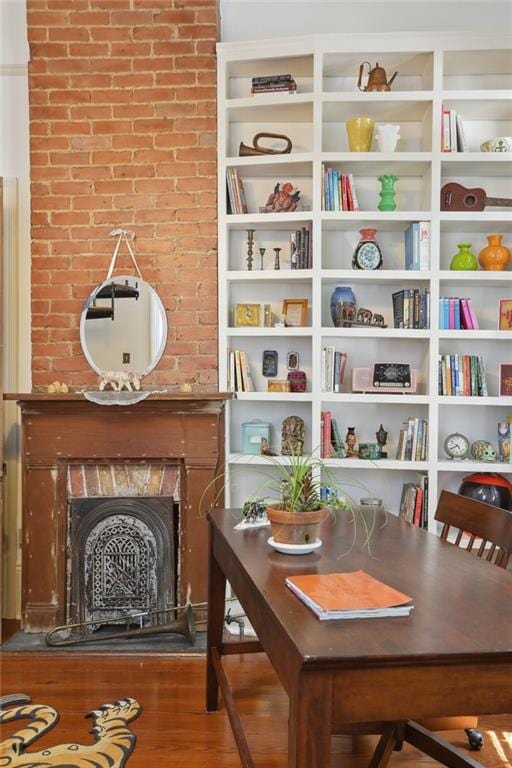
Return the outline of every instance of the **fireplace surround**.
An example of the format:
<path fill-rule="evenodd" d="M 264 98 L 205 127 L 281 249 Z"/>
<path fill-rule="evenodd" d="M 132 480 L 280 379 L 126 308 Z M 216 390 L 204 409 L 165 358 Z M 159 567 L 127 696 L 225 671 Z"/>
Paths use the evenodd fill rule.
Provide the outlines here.
<path fill-rule="evenodd" d="M 23 505 L 22 570 L 22 626 L 25 632 L 44 632 L 68 620 L 66 608 L 71 556 L 67 557 L 68 511 L 70 496 L 70 477 L 77 477 L 72 467 L 83 466 L 111 467 L 115 465 L 177 467 L 180 499 L 180 510 L 177 534 L 177 599 L 181 602 L 206 600 L 207 523 L 198 506 L 205 489 L 222 472 L 224 435 L 224 402 L 232 396 L 222 393 L 152 394 L 138 404 L 127 406 L 103 406 L 88 402 L 81 394 L 10 394 L 3 397 L 19 402 L 22 417 Z M 204 508 L 217 496 L 223 483 L 220 479 L 218 484 L 212 483 L 203 501 Z"/>

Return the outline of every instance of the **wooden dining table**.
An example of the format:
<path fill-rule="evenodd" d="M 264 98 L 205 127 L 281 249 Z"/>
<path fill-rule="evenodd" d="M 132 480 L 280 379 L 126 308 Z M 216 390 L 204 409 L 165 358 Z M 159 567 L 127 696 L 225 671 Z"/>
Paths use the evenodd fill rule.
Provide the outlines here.
<path fill-rule="evenodd" d="M 512 714 L 512 573 L 494 566 L 390 514 L 376 511 L 370 543 L 366 545 L 360 518 L 341 513 L 321 527 L 322 548 L 309 554 L 296 556 L 276 552 L 268 545 L 269 527 L 233 530 L 240 517 L 239 510 L 223 509 L 209 513 L 209 553 L 207 691 L 207 710 L 218 710 L 220 688 L 244 768 L 253 768 L 254 764 L 222 662 L 223 654 L 265 651 L 289 698 L 288 768 L 330 768 L 331 734 L 374 725 L 376 733 L 396 722 L 407 724 L 403 738 L 448 765 L 480 765 L 468 755 L 461 763 L 455 750 L 443 747 L 414 721 L 435 716 L 499 714 Z M 360 569 L 413 598 L 414 610 L 406 617 L 332 620 L 321 621 L 285 586 L 285 579 L 291 575 L 344 572 Z M 223 637 L 226 579 L 231 586 L 256 633 L 257 640 L 226 642 Z"/>

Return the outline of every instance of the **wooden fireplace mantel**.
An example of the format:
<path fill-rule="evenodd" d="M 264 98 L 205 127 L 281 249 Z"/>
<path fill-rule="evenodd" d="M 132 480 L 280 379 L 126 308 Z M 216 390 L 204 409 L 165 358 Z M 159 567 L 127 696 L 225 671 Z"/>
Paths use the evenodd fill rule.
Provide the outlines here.
<path fill-rule="evenodd" d="M 222 471 L 224 455 L 224 403 L 232 394 L 216 393 L 157 393 L 134 405 L 97 405 L 86 400 L 82 394 L 8 393 L 3 398 L 17 401 L 22 415 L 23 511 L 22 572 L 22 620 L 25 631 L 42 632 L 66 621 L 67 545 L 68 466 L 72 464 L 147 463 L 174 463 L 180 466 L 180 526 L 178 600 L 206 601 L 207 587 L 207 521 L 198 506 L 204 490 Z M 205 509 L 223 485 L 220 479 L 217 489 L 213 483 L 202 503 Z"/>

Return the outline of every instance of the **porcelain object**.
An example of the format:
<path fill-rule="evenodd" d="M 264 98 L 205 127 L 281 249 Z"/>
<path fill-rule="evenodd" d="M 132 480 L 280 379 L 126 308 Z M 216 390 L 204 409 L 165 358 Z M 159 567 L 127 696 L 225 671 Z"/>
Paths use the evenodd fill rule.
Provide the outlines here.
<path fill-rule="evenodd" d="M 379 124 L 376 128 L 376 141 L 379 148 L 380 152 L 393 153 L 396 149 L 397 144 L 400 137 L 400 125 L 396 124 Z"/>
<path fill-rule="evenodd" d="M 485 271 L 503 271 L 509 263 L 511 257 L 510 250 L 501 243 L 503 235 L 499 234 L 491 234 L 487 236 L 488 245 L 481 250 L 479 254 L 479 263 Z"/>
<path fill-rule="evenodd" d="M 456 246 L 459 248 L 459 252 L 454 255 L 450 263 L 450 270 L 455 271 L 474 271 L 478 269 L 478 263 L 475 255 L 470 251 L 471 245 L 470 243 L 461 243 Z"/>
<path fill-rule="evenodd" d="M 304 544 L 291 544 L 276 542 L 273 537 L 269 537 L 266 542 L 275 550 L 283 554 L 300 555 L 308 554 L 321 547 L 322 543 L 321 539 L 316 539 L 315 541 Z"/>
<path fill-rule="evenodd" d="M 481 152 L 512 152 L 512 137 L 495 137 L 497 138 L 490 139 L 484 142 L 480 146 Z"/>
<path fill-rule="evenodd" d="M 330 302 L 330 307 L 332 322 L 335 327 L 342 327 L 342 310 L 343 304 L 348 304 L 356 306 L 356 298 L 351 286 L 337 286 L 331 295 Z"/>

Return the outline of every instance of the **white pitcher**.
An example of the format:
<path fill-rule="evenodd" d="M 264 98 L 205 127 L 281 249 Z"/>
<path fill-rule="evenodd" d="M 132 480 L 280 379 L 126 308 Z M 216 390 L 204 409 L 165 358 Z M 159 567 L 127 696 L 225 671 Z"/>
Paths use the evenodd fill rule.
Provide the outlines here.
<path fill-rule="evenodd" d="M 400 125 L 394 124 L 379 124 L 376 128 L 376 139 L 380 152 L 389 152 L 391 153 L 395 151 L 400 135 Z"/>

